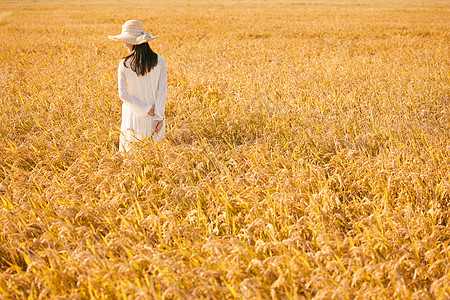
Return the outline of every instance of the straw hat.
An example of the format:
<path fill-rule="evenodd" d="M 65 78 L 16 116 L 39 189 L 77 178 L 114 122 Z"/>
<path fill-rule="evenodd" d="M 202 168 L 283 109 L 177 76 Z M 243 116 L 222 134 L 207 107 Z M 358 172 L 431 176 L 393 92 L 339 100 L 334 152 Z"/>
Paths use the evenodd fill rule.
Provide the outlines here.
<path fill-rule="evenodd" d="M 144 25 L 140 22 L 136 20 L 127 20 L 122 26 L 122 30 L 121 34 L 113 36 L 110 35 L 109 38 L 113 40 L 119 40 L 135 45 L 141 44 L 149 41 L 157 37 L 145 31 Z"/>

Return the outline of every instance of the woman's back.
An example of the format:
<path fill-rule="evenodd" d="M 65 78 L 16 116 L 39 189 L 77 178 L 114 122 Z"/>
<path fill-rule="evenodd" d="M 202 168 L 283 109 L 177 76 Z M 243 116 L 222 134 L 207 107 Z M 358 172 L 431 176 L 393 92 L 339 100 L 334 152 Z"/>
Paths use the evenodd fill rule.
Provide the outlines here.
<path fill-rule="evenodd" d="M 149 72 L 144 75 L 140 75 L 138 76 L 136 72 L 131 69 L 129 61 L 122 60 L 119 67 L 123 71 L 126 78 L 126 82 L 128 93 L 133 96 L 139 99 L 143 102 L 151 104 L 155 104 L 157 97 L 158 85 L 162 71 L 166 68 L 166 63 L 164 59 L 160 56 L 158 56 L 158 62 L 156 66 Z"/>

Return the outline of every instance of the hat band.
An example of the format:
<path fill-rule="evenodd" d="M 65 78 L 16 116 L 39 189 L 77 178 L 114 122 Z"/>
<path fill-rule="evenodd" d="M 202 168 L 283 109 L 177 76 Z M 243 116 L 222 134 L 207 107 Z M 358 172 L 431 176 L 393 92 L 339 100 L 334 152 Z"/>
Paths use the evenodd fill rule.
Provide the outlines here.
<path fill-rule="evenodd" d="M 129 30 L 125 30 L 121 33 L 131 34 L 134 35 L 138 35 L 140 36 L 136 37 L 136 41 L 139 41 L 145 39 L 147 37 L 147 33 L 152 39 L 152 35 L 144 31 L 128 29 Z"/>
<path fill-rule="evenodd" d="M 135 41 L 138 42 L 142 40 L 150 40 L 155 38 L 158 36 L 153 36 L 153 35 L 147 32 L 139 30 L 127 29 L 123 30 L 122 30 L 121 34 L 117 36 L 115 36 L 116 38 L 124 40 L 122 39 L 126 37 L 123 35 L 130 35 L 135 37 Z"/>
<path fill-rule="evenodd" d="M 121 33 L 126 33 L 134 35 L 140 35 L 145 34 L 145 32 L 140 30 L 136 30 L 129 29 L 125 30 Z"/>

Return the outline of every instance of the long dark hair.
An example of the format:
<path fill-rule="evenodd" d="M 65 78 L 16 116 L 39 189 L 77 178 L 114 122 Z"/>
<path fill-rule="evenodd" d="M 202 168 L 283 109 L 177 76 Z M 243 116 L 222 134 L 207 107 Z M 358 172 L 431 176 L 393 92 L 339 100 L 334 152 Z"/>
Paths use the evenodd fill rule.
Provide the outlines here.
<path fill-rule="evenodd" d="M 152 50 L 147 42 L 139 45 L 133 45 L 131 53 L 124 58 L 125 59 L 124 63 L 125 67 L 127 67 L 126 63 L 128 59 L 131 59 L 130 64 L 131 69 L 136 72 L 138 76 L 142 76 L 149 72 L 157 65 L 158 61 L 158 57 L 156 53 Z"/>

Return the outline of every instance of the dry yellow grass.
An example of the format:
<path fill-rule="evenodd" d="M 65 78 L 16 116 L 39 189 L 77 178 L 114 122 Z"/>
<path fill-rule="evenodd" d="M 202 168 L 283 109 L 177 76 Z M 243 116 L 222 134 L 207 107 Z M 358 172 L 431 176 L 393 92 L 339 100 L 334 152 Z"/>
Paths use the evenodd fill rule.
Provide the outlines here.
<path fill-rule="evenodd" d="M 142 1 L 136 6 L 124 1 L 38 1 L 0 2 L 0 230 L 0 295 L 7 299 L 82 299 L 91 298 L 114 299 L 224 298 L 325 299 L 450 299 L 450 95 L 450 4 L 445 1 L 326 1 L 308 2 L 286 1 L 186 1 Z M 167 139 L 160 143 L 143 143 L 142 149 L 130 158 L 117 153 L 121 103 L 117 96 L 116 67 L 126 48 L 107 39 L 107 35 L 118 33 L 124 20 L 138 18 L 159 38 L 151 45 L 168 63 Z"/>

